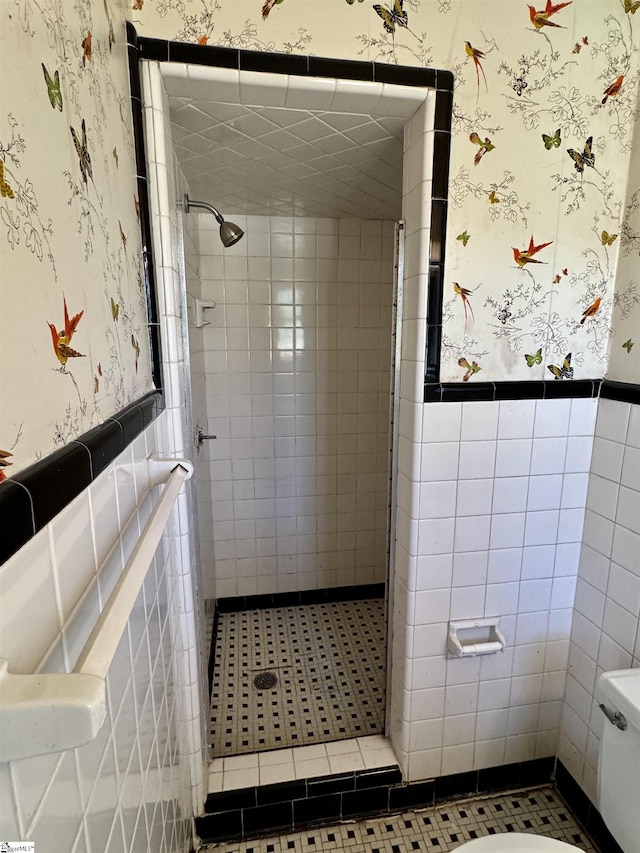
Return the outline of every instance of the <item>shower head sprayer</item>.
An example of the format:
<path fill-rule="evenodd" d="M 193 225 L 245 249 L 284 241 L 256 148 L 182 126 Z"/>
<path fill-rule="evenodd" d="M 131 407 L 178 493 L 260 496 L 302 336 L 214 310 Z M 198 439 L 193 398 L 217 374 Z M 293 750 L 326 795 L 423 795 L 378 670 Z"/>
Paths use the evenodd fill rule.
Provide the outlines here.
<path fill-rule="evenodd" d="M 214 206 L 208 203 L 191 199 L 186 193 L 183 198 L 183 205 L 186 213 L 190 213 L 190 208 L 195 207 L 205 209 L 212 213 L 220 226 L 220 239 L 225 247 L 230 247 L 239 241 L 245 233 L 237 224 L 225 220 L 224 218 Z"/>

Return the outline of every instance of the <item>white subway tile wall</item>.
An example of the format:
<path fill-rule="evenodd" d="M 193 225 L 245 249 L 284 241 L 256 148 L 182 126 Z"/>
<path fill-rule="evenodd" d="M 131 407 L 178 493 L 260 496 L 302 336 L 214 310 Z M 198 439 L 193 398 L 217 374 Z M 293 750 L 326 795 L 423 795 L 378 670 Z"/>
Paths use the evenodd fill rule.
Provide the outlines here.
<path fill-rule="evenodd" d="M 191 841 L 191 804 L 189 766 L 179 746 L 182 712 L 179 707 L 174 678 L 182 643 L 175 617 L 183 580 L 171 555 L 171 540 L 166 541 L 167 552 L 160 545 L 119 645 L 107 679 L 107 718 L 95 741 L 73 750 L 3 764 L 0 776 L 0 836 L 34 841 L 37 849 L 98 853 L 128 849 L 188 851 Z M 144 463 L 150 453 L 158 452 L 167 444 L 165 412 L 62 513 L 0 568 L 0 646 L 13 672 L 70 672 L 158 496 L 147 493 L 150 481 Z M 83 602 L 71 613 L 83 595 Z"/>
<path fill-rule="evenodd" d="M 388 485 L 389 398 L 391 343 L 393 252 L 393 223 L 371 220 L 228 215 L 245 230 L 245 237 L 233 247 L 223 249 L 214 217 L 199 214 L 200 296 L 217 304 L 205 314 L 210 324 L 199 331 L 190 326 L 195 405 L 201 413 L 204 390 L 207 414 L 204 431 L 217 436 L 197 457 L 202 562 L 207 596 L 232 596 L 380 582 L 385 580 Z M 209 484 L 204 469 L 209 459 Z"/>
<path fill-rule="evenodd" d="M 395 598 L 397 610 L 394 655 L 396 693 L 392 697 L 391 737 L 409 780 L 464 771 L 555 754 L 569 653 L 569 638 L 587 490 L 591 444 L 598 402 L 594 400 L 543 400 L 428 404 L 421 409 L 422 443 L 413 440 L 417 499 L 406 502 L 406 529 L 415 524 L 418 532 L 415 544 L 399 535 Z M 450 659 L 446 656 L 447 621 L 486 616 L 497 616 L 508 643 L 504 652 L 482 658 Z M 611 609 L 610 617 L 619 634 L 633 630 Z M 604 601 L 589 603 L 591 614 L 598 603 L 604 618 Z M 633 513 L 632 500 L 628 499 L 622 512 Z"/>
<path fill-rule="evenodd" d="M 640 666 L 640 471 L 637 466 L 640 455 L 640 406 L 601 398 L 599 404 L 587 498 L 585 525 L 575 597 L 575 608 L 568 661 L 568 674 L 562 714 L 558 756 L 594 802 L 597 791 L 598 746 L 605 718 L 598 706 L 595 690 L 596 680 L 603 671 Z"/>

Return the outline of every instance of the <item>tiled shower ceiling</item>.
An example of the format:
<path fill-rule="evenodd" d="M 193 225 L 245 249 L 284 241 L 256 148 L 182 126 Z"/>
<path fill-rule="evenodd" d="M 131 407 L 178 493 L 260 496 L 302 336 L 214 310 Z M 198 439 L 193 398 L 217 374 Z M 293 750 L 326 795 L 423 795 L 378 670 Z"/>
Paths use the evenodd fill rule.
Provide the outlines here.
<path fill-rule="evenodd" d="M 401 208 L 403 139 L 404 119 L 377 117 L 366 115 L 272 107 L 257 107 L 172 97 L 170 101 L 172 132 L 177 156 L 194 198 L 213 204 L 225 215 L 240 214 L 398 219 Z"/>

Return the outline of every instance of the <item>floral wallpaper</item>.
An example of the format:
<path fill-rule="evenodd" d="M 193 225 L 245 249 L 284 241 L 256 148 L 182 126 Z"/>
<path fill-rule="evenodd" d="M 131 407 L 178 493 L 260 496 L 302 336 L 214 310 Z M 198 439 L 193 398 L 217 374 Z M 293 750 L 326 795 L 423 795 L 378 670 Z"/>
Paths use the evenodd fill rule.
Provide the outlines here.
<path fill-rule="evenodd" d="M 640 247 L 640 174 L 629 175 L 640 61 L 640 4 L 629 0 L 518 3 L 508 0 L 402 0 L 377 4 L 358 0 L 133 0 L 132 18 L 142 35 L 251 49 L 313 54 L 451 69 L 456 75 L 441 379 L 448 381 L 596 378 L 605 375 L 611 352 L 615 351 L 616 373 L 640 381 L 634 345 L 640 337 L 640 274 L 636 272 Z M 640 140 L 634 139 L 637 161 Z"/>
<path fill-rule="evenodd" d="M 443 381 L 603 377 L 639 382 L 640 341 L 640 132 L 633 122 L 638 113 L 640 46 L 640 0 L 516 3 L 509 0 L 394 0 L 385 4 L 355 0 L 7 0 L 0 5 L 2 32 L 0 135 L 0 250 L 3 334 L 0 338 L 0 480 L 72 439 L 151 389 L 123 21 L 129 17 L 142 35 L 262 50 L 312 54 L 452 69 L 455 91 L 442 360 Z"/>
<path fill-rule="evenodd" d="M 142 273 L 124 24 L 128 4 L 109 0 L 82 0 L 7 0 L 0 5 L 2 35 L 0 133 L 0 256 L 3 332 L 0 338 L 0 481 L 83 433 L 152 388 L 146 321 L 146 301 Z"/>

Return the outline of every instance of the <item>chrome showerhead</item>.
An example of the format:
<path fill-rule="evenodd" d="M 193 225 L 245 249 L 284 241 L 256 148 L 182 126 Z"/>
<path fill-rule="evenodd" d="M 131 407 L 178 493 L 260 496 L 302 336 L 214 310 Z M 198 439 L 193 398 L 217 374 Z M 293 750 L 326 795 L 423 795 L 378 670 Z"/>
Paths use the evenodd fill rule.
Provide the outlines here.
<path fill-rule="evenodd" d="M 225 247 L 230 247 L 239 241 L 245 233 L 237 224 L 225 220 L 224 218 L 214 206 L 204 202 L 190 199 L 186 193 L 183 198 L 183 204 L 185 212 L 188 213 L 191 207 L 196 207 L 205 209 L 213 214 L 220 226 L 220 237 L 221 241 Z"/>

